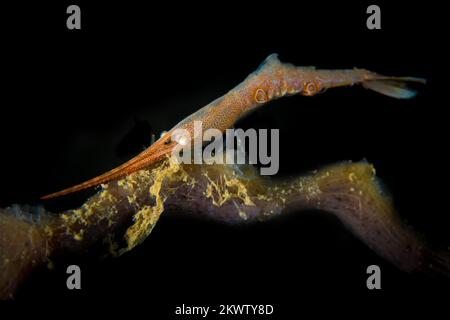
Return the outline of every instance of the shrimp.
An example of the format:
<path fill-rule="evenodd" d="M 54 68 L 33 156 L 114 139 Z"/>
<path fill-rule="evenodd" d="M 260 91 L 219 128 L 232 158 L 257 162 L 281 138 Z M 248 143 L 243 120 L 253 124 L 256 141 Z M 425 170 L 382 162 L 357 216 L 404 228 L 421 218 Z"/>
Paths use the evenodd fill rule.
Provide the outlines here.
<path fill-rule="evenodd" d="M 202 131 L 213 128 L 223 132 L 230 127 L 245 114 L 275 99 L 290 95 L 300 94 L 306 96 L 313 96 L 330 88 L 349 86 L 360 84 L 364 87 L 391 97 L 401 99 L 408 99 L 414 97 L 417 92 L 406 85 L 411 82 L 425 83 L 425 79 L 412 77 L 397 77 L 385 76 L 363 69 L 333 70 L 323 70 L 312 67 L 297 67 L 288 63 L 281 63 L 276 54 L 272 54 L 261 64 L 257 70 L 249 75 L 243 82 L 227 93 L 184 119 L 148 148 L 127 162 L 101 175 L 77 185 L 45 196 L 40 199 L 49 199 L 69 194 L 115 180 L 152 165 L 167 157 L 174 149 L 179 142 L 171 136 L 176 129 L 185 129 L 193 138 L 194 132 L 194 121 L 202 121 Z"/>

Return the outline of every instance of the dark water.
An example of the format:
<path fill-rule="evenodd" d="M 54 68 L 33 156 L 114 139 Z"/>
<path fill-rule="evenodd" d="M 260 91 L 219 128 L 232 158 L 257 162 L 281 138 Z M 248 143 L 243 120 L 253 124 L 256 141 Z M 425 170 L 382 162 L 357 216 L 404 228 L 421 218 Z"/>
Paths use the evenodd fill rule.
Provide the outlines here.
<path fill-rule="evenodd" d="M 425 77 L 429 82 L 415 99 L 401 101 L 382 96 L 359 87 L 331 90 L 317 97 L 292 97 L 272 102 L 239 122 L 236 126 L 244 128 L 280 128 L 280 176 L 288 176 L 344 160 L 366 160 L 374 164 L 378 175 L 392 195 L 399 214 L 435 242 L 450 243 L 450 220 L 447 207 L 448 120 L 445 101 L 448 65 L 441 8 L 424 4 L 382 4 L 382 30 L 369 31 L 365 26 L 367 3 L 340 5 L 336 4 L 295 2 L 249 3 L 228 2 L 204 4 L 140 4 L 78 1 L 82 11 L 82 30 L 68 31 L 65 25 L 67 2 L 39 4 L 30 1 L 3 7 L 2 36 L 2 93 L 0 134 L 2 177 L 0 204 L 22 203 L 39 204 L 39 196 L 67 187 L 115 167 L 151 143 L 151 136 L 171 127 L 183 118 L 237 85 L 271 53 L 277 52 L 281 61 L 322 68 L 364 68 L 388 75 Z M 319 315 L 348 315 L 358 317 L 395 310 L 402 314 L 420 309 L 433 310 L 449 301 L 449 283 L 401 272 L 377 256 L 332 217 L 316 212 L 299 213 L 263 224 L 236 228 L 189 218 L 164 216 L 146 242 L 121 258 L 102 261 L 90 258 L 69 259 L 56 266 L 56 271 L 37 274 L 19 293 L 18 300 L 58 301 L 72 310 L 81 305 L 98 305 L 113 311 L 116 305 L 133 311 L 143 311 L 147 318 L 169 319 L 178 305 L 274 304 L 273 320 L 305 318 L 308 310 Z M 83 289 L 76 293 L 65 288 L 65 264 L 79 264 L 83 271 Z M 366 287 L 366 267 L 371 264 L 378 264 L 382 271 L 382 291 L 369 291 Z M 82 203 L 90 191 L 46 204 L 52 210 L 72 207 Z M 358 312 L 355 306 L 362 306 L 366 311 Z"/>

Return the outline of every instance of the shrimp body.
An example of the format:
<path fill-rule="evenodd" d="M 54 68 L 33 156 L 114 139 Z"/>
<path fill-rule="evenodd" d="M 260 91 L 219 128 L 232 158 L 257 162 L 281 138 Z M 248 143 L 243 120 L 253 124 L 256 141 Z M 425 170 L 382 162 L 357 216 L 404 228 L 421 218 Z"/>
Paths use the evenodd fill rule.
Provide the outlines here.
<path fill-rule="evenodd" d="M 392 97 L 405 99 L 414 97 L 417 92 L 407 87 L 407 82 L 414 82 L 425 83 L 425 79 L 408 77 L 392 77 L 384 76 L 362 69 L 336 70 L 318 70 L 313 67 L 297 67 L 291 64 L 279 62 L 276 54 L 272 54 L 264 61 L 256 71 L 251 74 L 239 85 L 221 97 L 184 119 L 152 145 L 134 158 L 116 168 L 90 180 L 61 191 L 44 196 L 42 199 L 48 199 L 68 194 L 121 178 L 136 171 L 143 169 L 167 157 L 174 149 L 178 143 L 176 139 L 172 139 L 172 133 L 177 129 L 184 129 L 195 139 L 194 121 L 202 121 L 202 131 L 213 128 L 223 132 L 230 127 L 245 114 L 258 107 L 263 105 L 272 100 L 288 95 L 300 94 L 307 96 L 312 96 L 330 88 L 361 84 L 365 87 Z"/>

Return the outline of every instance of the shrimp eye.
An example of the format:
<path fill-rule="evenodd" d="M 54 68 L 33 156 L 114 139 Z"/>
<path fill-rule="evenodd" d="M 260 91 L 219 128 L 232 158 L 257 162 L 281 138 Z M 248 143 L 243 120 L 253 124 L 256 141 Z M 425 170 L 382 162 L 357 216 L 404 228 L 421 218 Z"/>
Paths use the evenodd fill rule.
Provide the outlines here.
<path fill-rule="evenodd" d="M 304 84 L 304 92 L 303 94 L 307 96 L 311 96 L 317 93 L 317 86 L 312 82 L 308 82 Z"/>
<path fill-rule="evenodd" d="M 169 145 L 172 141 L 170 137 L 169 139 L 168 139 L 164 141 L 164 145 Z"/>

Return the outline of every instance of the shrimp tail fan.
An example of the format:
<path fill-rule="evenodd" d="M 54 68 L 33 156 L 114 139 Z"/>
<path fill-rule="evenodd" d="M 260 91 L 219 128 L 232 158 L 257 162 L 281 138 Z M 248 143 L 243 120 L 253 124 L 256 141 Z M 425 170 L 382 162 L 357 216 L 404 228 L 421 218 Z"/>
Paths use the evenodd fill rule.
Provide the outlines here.
<path fill-rule="evenodd" d="M 418 92 L 414 89 L 410 87 L 411 83 L 416 83 L 425 84 L 426 80 L 422 78 L 408 77 L 385 77 L 387 78 L 382 78 L 364 81 L 362 84 L 364 88 L 370 89 L 384 95 L 400 99 L 409 99 L 414 97 Z"/>

